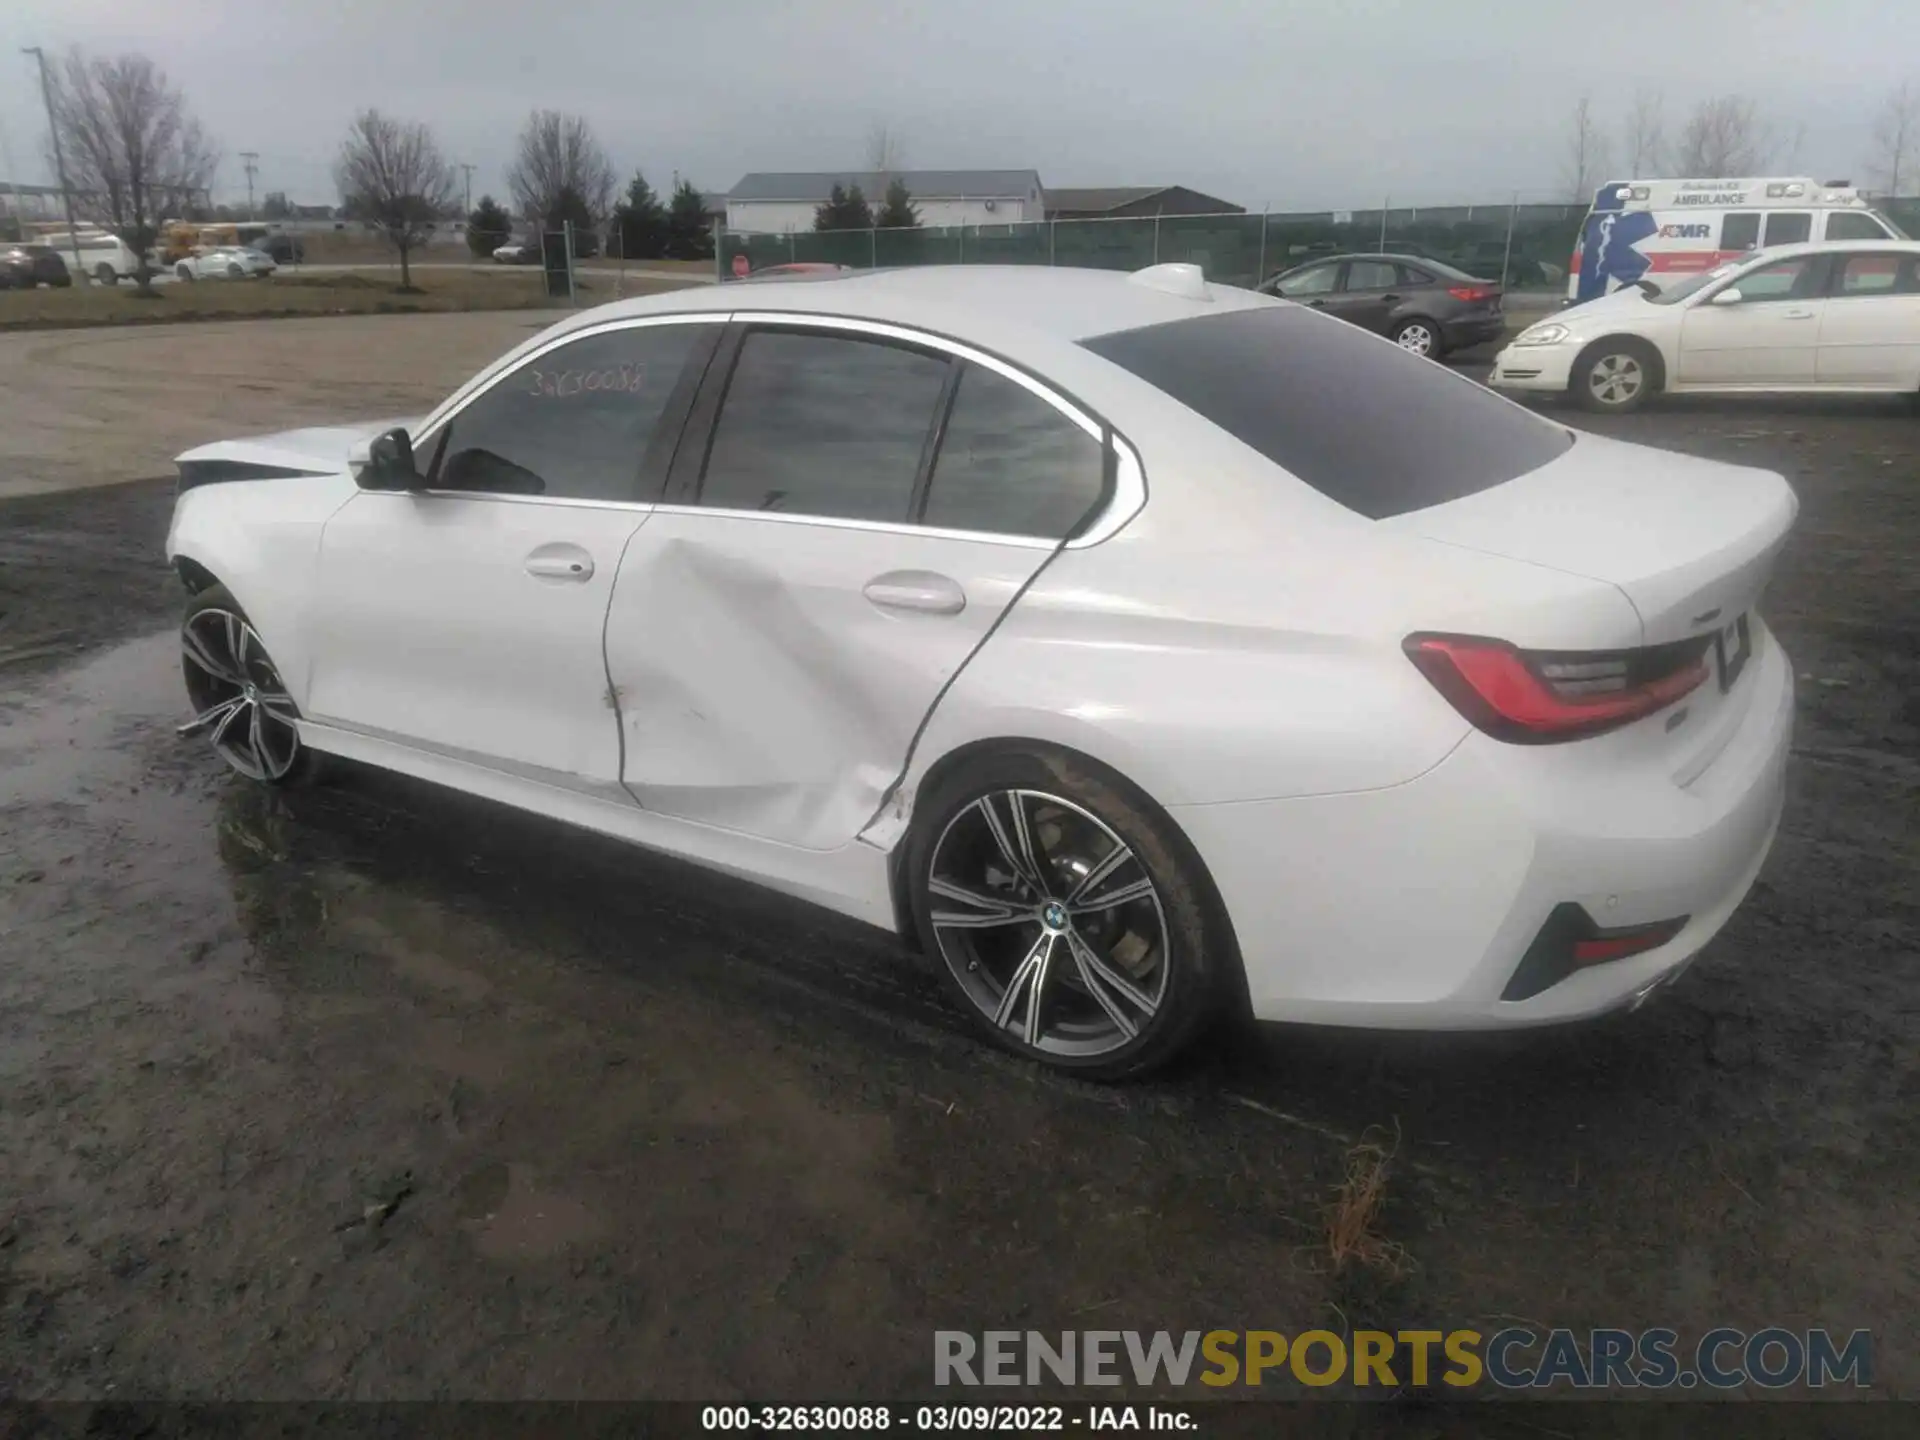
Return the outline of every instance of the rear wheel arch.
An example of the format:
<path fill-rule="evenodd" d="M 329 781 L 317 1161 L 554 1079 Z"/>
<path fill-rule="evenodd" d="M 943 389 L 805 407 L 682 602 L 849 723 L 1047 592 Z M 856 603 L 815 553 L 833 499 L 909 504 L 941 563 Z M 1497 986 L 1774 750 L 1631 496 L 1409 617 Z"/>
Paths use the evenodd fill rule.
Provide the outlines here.
<path fill-rule="evenodd" d="M 917 953 L 926 954 L 915 925 L 908 860 L 914 849 L 912 841 L 918 827 L 929 822 L 924 802 L 935 798 L 948 784 L 971 769 L 1009 756 L 1036 759 L 1066 780 L 1076 768 L 1114 788 L 1161 826 L 1198 883 L 1215 944 L 1221 945 L 1232 1005 L 1242 1014 L 1250 1013 L 1250 998 L 1239 943 L 1221 893 L 1197 847 L 1171 813 L 1144 788 L 1119 769 L 1084 750 L 1054 741 L 1022 736 L 999 736 L 965 742 L 937 758 L 914 784 L 909 826 L 888 856 L 889 883 L 896 927 L 902 939 Z M 938 956 L 926 957 L 938 964 Z"/>

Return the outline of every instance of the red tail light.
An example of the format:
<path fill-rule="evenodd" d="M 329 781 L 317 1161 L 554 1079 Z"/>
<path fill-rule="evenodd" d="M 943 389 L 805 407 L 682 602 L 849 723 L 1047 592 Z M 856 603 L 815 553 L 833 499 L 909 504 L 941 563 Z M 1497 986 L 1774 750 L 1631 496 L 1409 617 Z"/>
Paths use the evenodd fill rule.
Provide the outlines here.
<path fill-rule="evenodd" d="M 1572 253 L 1569 264 L 1569 274 L 1577 276 L 1580 272 L 1583 259 L 1583 246 L 1577 245 Z"/>
<path fill-rule="evenodd" d="M 1447 293 L 1458 300 L 1469 302 L 1485 301 L 1492 298 L 1497 292 L 1493 286 L 1473 285 L 1449 286 Z"/>
<path fill-rule="evenodd" d="M 1403 644 L 1408 657 L 1451 704 L 1476 727 L 1499 739 L 1514 743 L 1557 743 L 1613 730 L 1663 709 L 1698 687 L 1707 677 L 1706 651 L 1709 641 L 1699 640 L 1618 652 L 1525 652 L 1503 641 L 1467 636 L 1414 635 Z"/>

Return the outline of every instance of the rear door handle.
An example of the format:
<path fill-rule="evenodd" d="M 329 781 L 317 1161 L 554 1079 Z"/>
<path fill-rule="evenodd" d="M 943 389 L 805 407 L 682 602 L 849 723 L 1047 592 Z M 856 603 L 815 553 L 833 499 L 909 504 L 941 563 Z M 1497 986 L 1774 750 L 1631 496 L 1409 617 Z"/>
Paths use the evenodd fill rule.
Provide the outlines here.
<path fill-rule="evenodd" d="M 527 556 L 523 566 L 527 574 L 545 580 L 584 582 L 592 577 L 595 567 L 591 555 L 579 546 L 567 543 L 550 543 L 538 547 Z"/>
<path fill-rule="evenodd" d="M 878 608 L 942 615 L 956 615 L 965 609 L 966 597 L 963 588 L 951 578 L 928 571 L 904 570 L 885 573 L 868 582 L 863 589 L 864 596 Z"/>
<path fill-rule="evenodd" d="M 1814 318 L 1814 312 L 1810 310 L 1791 310 L 1784 313 L 1784 318 L 1795 320 Z"/>

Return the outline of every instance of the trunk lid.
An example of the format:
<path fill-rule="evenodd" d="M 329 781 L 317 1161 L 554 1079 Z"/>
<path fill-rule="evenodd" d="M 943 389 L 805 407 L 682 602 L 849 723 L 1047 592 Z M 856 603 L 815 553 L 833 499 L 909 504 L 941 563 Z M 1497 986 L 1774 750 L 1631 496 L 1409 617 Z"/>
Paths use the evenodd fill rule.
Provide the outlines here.
<path fill-rule="evenodd" d="M 1521 561 L 1611 584 L 1623 593 L 1640 617 L 1645 646 L 1716 633 L 1756 606 L 1797 513 L 1797 499 L 1783 476 L 1582 434 L 1564 455 L 1544 467 L 1479 493 L 1379 522 L 1452 546 Z"/>

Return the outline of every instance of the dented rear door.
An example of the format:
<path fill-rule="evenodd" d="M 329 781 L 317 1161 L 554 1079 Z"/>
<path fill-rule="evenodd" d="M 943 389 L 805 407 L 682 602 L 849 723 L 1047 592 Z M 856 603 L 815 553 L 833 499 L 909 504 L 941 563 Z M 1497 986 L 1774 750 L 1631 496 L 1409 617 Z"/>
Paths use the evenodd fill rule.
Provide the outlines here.
<path fill-rule="evenodd" d="M 627 545 L 609 610 L 605 650 L 621 716 L 624 784 L 651 811 L 819 851 L 847 845 L 871 819 L 902 768 L 926 714 L 1101 489 L 1099 428 L 1043 399 L 1045 389 L 990 360 L 890 327 L 813 318 L 742 326 L 716 360 L 677 461 L 667 500 Z"/>

